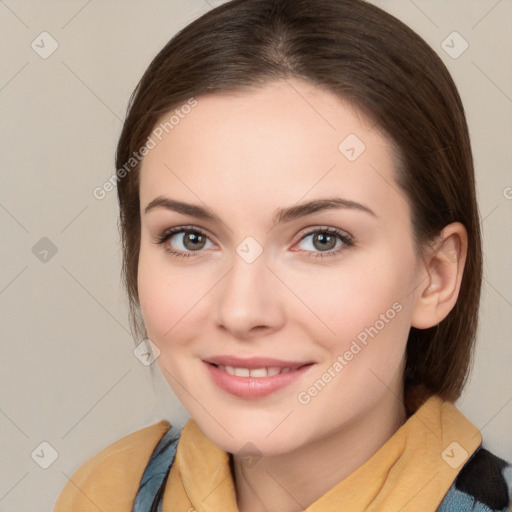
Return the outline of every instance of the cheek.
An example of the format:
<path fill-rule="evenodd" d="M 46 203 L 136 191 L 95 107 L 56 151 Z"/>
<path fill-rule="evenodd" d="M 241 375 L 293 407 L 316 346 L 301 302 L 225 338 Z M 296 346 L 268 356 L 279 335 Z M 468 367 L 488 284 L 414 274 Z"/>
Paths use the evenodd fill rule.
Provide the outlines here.
<path fill-rule="evenodd" d="M 208 289 L 201 279 L 192 278 L 191 274 L 165 264 L 165 255 L 150 253 L 141 248 L 138 272 L 138 287 L 141 310 L 148 336 L 158 347 L 161 351 L 165 351 L 170 343 L 182 338 L 176 334 L 199 323 L 194 320 L 196 314 L 201 310 L 200 305 L 201 299 L 206 293 Z"/>
<path fill-rule="evenodd" d="M 323 268 L 306 276 L 298 275 L 289 280 L 295 293 L 311 313 L 303 315 L 305 322 L 312 326 L 328 340 L 329 336 L 334 340 L 350 340 L 366 328 L 376 324 L 379 329 L 384 321 L 386 326 L 392 323 L 386 320 L 394 320 L 403 315 L 397 315 L 397 309 L 405 310 L 409 301 L 411 288 L 407 283 L 412 282 L 412 277 L 408 278 L 406 269 L 393 268 L 383 263 L 381 266 L 364 265 L 341 267 L 337 270 L 332 268 Z"/>
<path fill-rule="evenodd" d="M 369 267 L 339 273 L 335 279 L 331 273 L 310 280 L 309 305 L 325 323 L 303 321 L 300 329 L 309 331 L 309 338 L 317 343 L 324 351 L 325 357 L 318 369 L 303 386 L 297 400 L 312 417 L 324 418 L 324 411 L 329 408 L 333 416 L 326 422 L 334 429 L 340 420 L 372 406 L 390 393 L 398 397 L 401 392 L 403 365 L 410 325 L 411 305 L 411 295 L 407 285 L 407 269 L 394 269 L 384 273 L 378 269 L 373 270 Z"/>
<path fill-rule="evenodd" d="M 309 332 L 309 337 L 324 349 L 326 357 L 316 377 L 329 370 L 339 376 L 334 380 L 348 392 L 353 393 L 363 384 L 367 385 L 372 382 L 378 386 L 383 386 L 379 379 L 388 384 L 395 378 L 403 361 L 409 332 L 414 296 L 411 292 L 415 288 L 416 270 L 412 248 L 409 263 L 397 259 L 392 248 L 386 248 L 378 254 L 373 253 L 371 258 L 358 258 L 357 265 L 340 265 L 339 269 L 321 268 L 305 280 L 295 277 L 295 291 L 304 301 L 317 318 L 309 314 L 295 317 L 301 324 L 301 330 Z M 342 367 L 332 368 L 337 360 L 343 367 L 341 373 L 335 372 Z"/>

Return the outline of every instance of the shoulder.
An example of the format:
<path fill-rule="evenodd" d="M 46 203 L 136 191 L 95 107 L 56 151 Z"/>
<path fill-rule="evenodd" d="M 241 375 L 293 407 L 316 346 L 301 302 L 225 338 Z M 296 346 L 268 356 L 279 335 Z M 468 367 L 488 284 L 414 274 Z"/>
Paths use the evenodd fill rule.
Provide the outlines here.
<path fill-rule="evenodd" d="M 102 512 L 130 512 L 139 484 L 141 477 L 155 447 L 170 428 L 170 424 L 166 420 L 162 420 L 157 423 L 140 429 L 125 436 L 104 448 L 78 468 L 69 479 L 58 498 L 54 508 L 54 512 L 68 512 L 72 510 L 83 512 L 102 510 Z"/>
<path fill-rule="evenodd" d="M 442 512 L 456 510 L 489 511 L 506 511 L 511 510 L 512 477 L 512 468 L 509 463 L 481 446 L 470 458 L 462 468 L 456 479 L 438 510 Z"/>

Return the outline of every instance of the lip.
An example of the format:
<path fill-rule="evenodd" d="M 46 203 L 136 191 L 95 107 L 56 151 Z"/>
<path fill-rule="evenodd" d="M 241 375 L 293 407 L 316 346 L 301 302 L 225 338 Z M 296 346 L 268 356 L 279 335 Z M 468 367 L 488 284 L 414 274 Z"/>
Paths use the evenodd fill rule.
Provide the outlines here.
<path fill-rule="evenodd" d="M 210 376 L 215 384 L 224 391 L 235 396 L 247 399 L 256 399 L 265 397 L 291 384 L 297 380 L 315 365 L 311 362 L 286 361 L 269 358 L 262 358 L 258 357 L 245 359 L 229 356 L 218 356 L 203 361 Z M 287 373 L 264 377 L 242 377 L 231 375 L 224 370 L 218 368 L 216 365 L 233 366 L 232 367 L 253 369 L 265 367 L 277 367 L 282 368 L 299 367 Z"/>

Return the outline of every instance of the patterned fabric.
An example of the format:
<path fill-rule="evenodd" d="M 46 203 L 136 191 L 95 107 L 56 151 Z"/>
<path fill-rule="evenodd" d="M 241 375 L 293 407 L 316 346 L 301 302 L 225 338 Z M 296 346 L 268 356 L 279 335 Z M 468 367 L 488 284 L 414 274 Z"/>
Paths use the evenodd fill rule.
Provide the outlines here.
<path fill-rule="evenodd" d="M 461 511 L 484 512 L 508 512 L 511 505 L 510 500 L 510 495 L 512 487 L 512 477 L 511 466 L 504 461 L 485 449 L 480 447 L 466 463 L 438 509 L 438 512 L 456 512 Z"/>
<path fill-rule="evenodd" d="M 510 495 L 512 487 L 512 467 L 504 461 L 485 449 L 480 447 L 465 464 L 437 510 L 441 512 L 508 512 L 511 505 L 510 500 Z M 163 437 L 154 450 L 142 477 L 139 489 L 135 501 L 133 512 L 161 512 L 163 495 L 169 473 L 176 454 L 178 442 L 181 434 L 170 429 Z"/>
<path fill-rule="evenodd" d="M 134 505 L 133 512 L 162 512 L 162 504 L 163 494 L 168 475 L 176 454 L 177 447 L 181 432 L 177 433 L 172 429 L 169 429 L 158 444 L 154 450 L 142 477 L 139 489 L 137 493 Z"/>

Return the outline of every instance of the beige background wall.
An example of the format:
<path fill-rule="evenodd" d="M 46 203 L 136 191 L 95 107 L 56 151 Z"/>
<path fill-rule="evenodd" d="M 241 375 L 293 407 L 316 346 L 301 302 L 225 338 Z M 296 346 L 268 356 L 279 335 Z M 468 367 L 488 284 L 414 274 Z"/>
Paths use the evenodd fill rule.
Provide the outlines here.
<path fill-rule="evenodd" d="M 126 303 L 119 283 L 120 255 L 116 222 L 117 209 L 115 191 L 100 202 L 91 193 L 112 174 L 114 150 L 129 95 L 151 58 L 178 29 L 219 3 L 211 0 L 124 1 L 118 0 L 47 1 L 0 0 L 0 27 L 2 54 L 0 69 L 1 149 L 0 156 L 0 310 L 2 330 L 0 385 L 0 511 L 48 512 L 72 471 L 101 448 L 128 433 L 165 417 L 183 425 L 187 416 L 164 387 L 153 389 L 148 369 L 135 358 L 127 320 Z M 512 267 L 512 156 L 511 152 L 512 86 L 512 2 L 508 0 L 393 0 L 376 2 L 418 31 L 439 53 L 452 73 L 465 103 L 474 147 L 486 258 L 481 328 L 475 370 L 459 407 L 482 431 L 489 448 L 512 461 Z M 449 35 L 456 30 L 470 46 L 461 54 L 464 41 Z M 55 43 L 59 48 L 48 56 Z"/>

